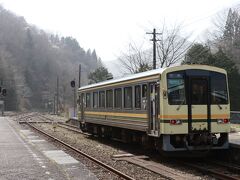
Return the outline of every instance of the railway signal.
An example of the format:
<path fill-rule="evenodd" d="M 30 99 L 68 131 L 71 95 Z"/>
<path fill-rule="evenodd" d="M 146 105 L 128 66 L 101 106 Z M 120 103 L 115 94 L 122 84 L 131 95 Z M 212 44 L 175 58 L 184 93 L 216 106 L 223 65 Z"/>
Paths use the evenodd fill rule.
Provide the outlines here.
<path fill-rule="evenodd" d="M 6 89 L 2 89 L 1 92 L 3 96 L 6 96 L 7 94 L 7 90 Z"/>
<path fill-rule="evenodd" d="M 4 101 L 1 97 L 0 104 L 0 110 L 3 117 L 4 114 Z M 0 95 L 5 96 L 7 95 L 7 91 L 4 87 L 3 89 L 0 85 Z"/>
<path fill-rule="evenodd" d="M 75 80 L 71 81 L 71 87 L 74 88 L 75 86 Z"/>
<path fill-rule="evenodd" d="M 74 117 L 76 117 L 76 91 L 75 84 L 75 80 L 76 79 L 72 80 L 70 84 L 71 84 L 71 86 L 73 89 L 73 97 L 74 95 L 73 103 L 73 107 L 74 111 L 73 114 L 74 112 Z"/>
<path fill-rule="evenodd" d="M 7 91 L 4 87 L 3 89 L 0 85 L 0 93 L 2 96 L 6 96 L 7 95 Z"/>

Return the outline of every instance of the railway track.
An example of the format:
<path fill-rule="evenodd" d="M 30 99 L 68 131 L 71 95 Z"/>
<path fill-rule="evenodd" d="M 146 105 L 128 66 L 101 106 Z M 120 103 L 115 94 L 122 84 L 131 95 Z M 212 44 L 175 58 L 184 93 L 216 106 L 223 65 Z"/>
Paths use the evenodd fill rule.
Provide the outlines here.
<path fill-rule="evenodd" d="M 67 129 L 71 131 L 87 135 L 90 135 L 88 134 L 83 132 L 77 127 L 73 125 L 68 124 L 64 122 L 58 122 L 60 121 L 56 122 L 57 124 L 57 126 Z M 55 122 L 55 120 L 40 114 L 38 114 L 38 117 L 45 122 L 49 123 L 48 122 L 52 123 L 50 122 Z"/>
<path fill-rule="evenodd" d="M 45 116 L 43 115 L 35 114 L 35 116 L 31 118 L 31 121 L 29 122 L 26 121 L 25 123 L 35 130 L 51 139 L 52 139 L 58 143 L 59 143 L 78 153 L 96 163 L 102 166 L 115 174 L 117 174 L 120 178 L 127 179 L 135 179 L 119 171 L 112 167 L 107 165 L 107 164 L 102 162 L 91 156 L 68 144 L 67 144 L 61 140 L 45 132 L 33 125 L 35 119 L 35 122 L 39 122 L 39 119 L 43 120 L 42 121 L 47 123 L 52 122 L 49 118 L 45 118 Z M 161 170 L 155 171 L 151 169 L 155 167 L 148 168 L 144 167 L 143 168 L 156 173 L 157 174 L 158 174 L 165 179 L 178 179 L 183 180 L 189 179 L 177 173 L 168 169 L 166 171 L 166 168 L 162 167 Z M 58 122 L 57 125 L 58 126 L 74 132 L 80 133 L 86 135 L 90 135 L 83 132 L 76 128 L 76 126 L 70 125 L 62 122 Z"/>
<path fill-rule="evenodd" d="M 186 165 L 193 168 L 205 173 L 209 174 L 218 179 L 239 180 L 240 178 L 240 168 L 238 165 L 234 164 L 230 164 L 219 161 L 212 161 L 208 160 L 206 165 L 203 166 L 202 164 L 190 163 L 182 162 Z M 169 169 L 167 169 L 162 166 L 157 166 L 155 162 L 153 163 L 152 164 L 148 161 L 142 162 L 145 160 L 141 158 L 141 160 L 139 159 L 135 162 L 136 161 L 132 161 L 132 162 L 128 160 L 128 162 L 135 164 L 142 167 L 146 168 L 146 163 L 151 165 L 148 166 L 154 167 L 158 167 L 156 168 L 147 168 L 149 170 L 159 174 L 166 178 L 171 179 L 183 179 L 182 173 L 178 175 L 175 171 L 174 173 L 169 173 Z M 61 123 L 60 126 L 64 128 L 66 128 L 72 131 L 77 132 L 84 134 L 84 133 L 80 131 L 75 127 L 71 125 Z M 165 171 L 164 173 L 162 172 Z M 174 178 L 177 177 L 179 178 Z"/>
<path fill-rule="evenodd" d="M 234 164 L 230 164 L 224 163 L 220 161 L 208 161 L 198 162 L 194 162 L 176 161 L 179 167 L 183 165 L 204 173 L 213 177 L 217 179 L 222 179 L 233 180 L 240 179 L 240 167 Z M 31 127 L 37 131 L 43 134 L 57 142 L 63 145 L 76 152 L 107 169 L 122 178 L 127 179 L 133 179 L 132 177 L 128 176 L 121 172 L 90 156 L 66 143 L 61 140 L 54 137 L 32 125 L 34 121 L 39 122 L 39 119 L 47 123 L 56 121 L 52 119 L 43 115 L 35 114 L 23 117 L 30 120 L 29 122 L 25 122 Z M 122 160 L 136 165 L 149 170 L 150 171 L 154 172 L 167 179 L 189 179 L 186 175 L 186 178 L 183 174 L 179 173 L 173 169 L 172 170 L 159 163 L 149 161 L 149 159 L 145 159 L 140 157 L 126 157 L 121 159 Z M 61 127 L 78 133 L 85 134 L 81 131 L 75 126 L 67 124 L 59 121 L 56 125 Z"/>
<path fill-rule="evenodd" d="M 216 161 L 210 160 L 207 162 L 214 164 L 222 166 L 226 168 L 230 171 L 234 173 L 240 173 L 240 166 L 236 164 L 223 162 L 221 161 Z"/>
<path fill-rule="evenodd" d="M 239 173 L 240 167 L 236 165 L 232 164 L 225 163 L 218 161 L 195 162 L 194 162 L 176 161 L 179 167 L 183 165 L 202 172 L 205 174 L 210 175 L 215 178 L 217 179 L 226 180 L 238 180 L 240 179 L 240 175 Z M 119 160 L 123 160 L 136 165 L 147 169 L 153 172 L 160 174 L 169 179 L 188 179 L 188 178 L 174 170 L 159 163 L 152 161 L 146 157 L 137 156 L 133 157 L 127 157 L 119 158 Z"/>
<path fill-rule="evenodd" d="M 75 126 L 64 123 L 58 123 L 58 127 L 59 126 L 63 128 L 67 129 L 74 132 L 80 133 L 86 135 L 90 135 L 88 134 L 83 132 L 78 128 Z"/>
<path fill-rule="evenodd" d="M 178 162 L 180 163 L 195 169 L 212 176 L 218 179 L 225 180 L 239 180 L 240 178 L 239 169 L 240 167 L 239 167 L 235 165 L 230 165 L 227 163 L 225 163 L 217 161 L 207 161 L 205 162 Z"/>
<path fill-rule="evenodd" d="M 133 180 L 135 179 L 131 177 L 110 166 L 105 163 L 104 163 L 93 157 L 72 146 L 57 138 L 43 131 L 30 123 L 26 122 L 26 124 L 30 126 L 33 129 L 49 138 L 60 144 L 77 153 L 87 158 L 93 162 L 101 166 L 111 172 L 117 175 L 121 178 L 128 180 Z"/>
<path fill-rule="evenodd" d="M 164 165 L 163 163 L 159 163 L 154 161 L 150 159 L 146 156 L 129 156 L 125 157 L 117 157 L 116 160 L 125 161 L 146 169 L 160 175 L 166 179 L 177 180 L 191 180 L 192 178 L 193 177 L 189 177 L 187 174 L 183 174 L 182 172 L 170 167 L 167 166 L 169 165 Z"/>

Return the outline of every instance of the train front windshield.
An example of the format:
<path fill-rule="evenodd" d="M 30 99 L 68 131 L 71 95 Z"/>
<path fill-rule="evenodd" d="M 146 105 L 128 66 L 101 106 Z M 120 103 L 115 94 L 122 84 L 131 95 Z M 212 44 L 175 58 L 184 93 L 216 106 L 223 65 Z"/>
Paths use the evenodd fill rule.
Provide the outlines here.
<path fill-rule="evenodd" d="M 228 104 L 228 97 L 227 86 L 226 75 L 221 73 L 211 71 L 199 70 L 187 70 L 183 71 L 179 71 L 170 73 L 167 74 L 168 98 L 169 105 L 187 105 L 191 100 L 191 104 L 203 105 L 208 103 L 213 104 Z"/>

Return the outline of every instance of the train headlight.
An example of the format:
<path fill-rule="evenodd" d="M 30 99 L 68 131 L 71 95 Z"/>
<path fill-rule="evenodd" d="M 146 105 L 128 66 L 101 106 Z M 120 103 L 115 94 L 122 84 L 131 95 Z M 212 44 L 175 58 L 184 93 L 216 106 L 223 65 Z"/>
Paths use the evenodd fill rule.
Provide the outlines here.
<path fill-rule="evenodd" d="M 182 120 L 170 120 L 170 124 L 173 125 L 178 125 L 182 124 Z"/>
<path fill-rule="evenodd" d="M 220 124 L 224 123 L 223 122 L 223 119 L 217 119 L 217 123 Z"/>

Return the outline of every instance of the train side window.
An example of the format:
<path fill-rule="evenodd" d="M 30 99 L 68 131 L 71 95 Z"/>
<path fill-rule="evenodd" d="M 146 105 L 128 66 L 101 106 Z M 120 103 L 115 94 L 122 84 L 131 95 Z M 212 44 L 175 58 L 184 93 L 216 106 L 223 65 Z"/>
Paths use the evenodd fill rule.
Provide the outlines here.
<path fill-rule="evenodd" d="M 145 84 L 143 85 L 142 86 L 142 97 L 145 98 L 147 97 L 147 85 Z"/>
<path fill-rule="evenodd" d="M 98 92 L 94 92 L 93 95 L 93 108 L 97 108 L 98 106 Z"/>
<path fill-rule="evenodd" d="M 147 108 L 147 86 L 148 85 L 144 84 L 142 86 L 142 102 L 141 106 L 142 104 L 142 109 L 146 110 Z"/>
<path fill-rule="evenodd" d="M 141 87 L 142 86 L 138 85 L 136 86 L 135 87 L 135 108 L 140 109 L 141 107 Z"/>
<path fill-rule="evenodd" d="M 86 103 L 85 99 L 86 101 L 85 97 L 85 93 L 83 93 L 81 94 L 82 102 L 83 107 L 86 107 Z"/>
<path fill-rule="evenodd" d="M 120 88 L 116 89 L 114 91 L 114 107 L 117 108 L 122 108 L 122 89 Z"/>
<path fill-rule="evenodd" d="M 100 91 L 99 94 L 99 107 L 101 108 L 105 108 L 105 91 Z"/>
<path fill-rule="evenodd" d="M 124 108 L 132 108 L 132 87 L 125 87 L 124 90 Z"/>
<path fill-rule="evenodd" d="M 91 107 L 91 94 L 90 93 L 86 93 L 86 107 L 89 108 Z"/>
<path fill-rule="evenodd" d="M 106 107 L 109 108 L 113 108 L 113 91 L 111 90 L 107 90 L 106 93 Z"/>

